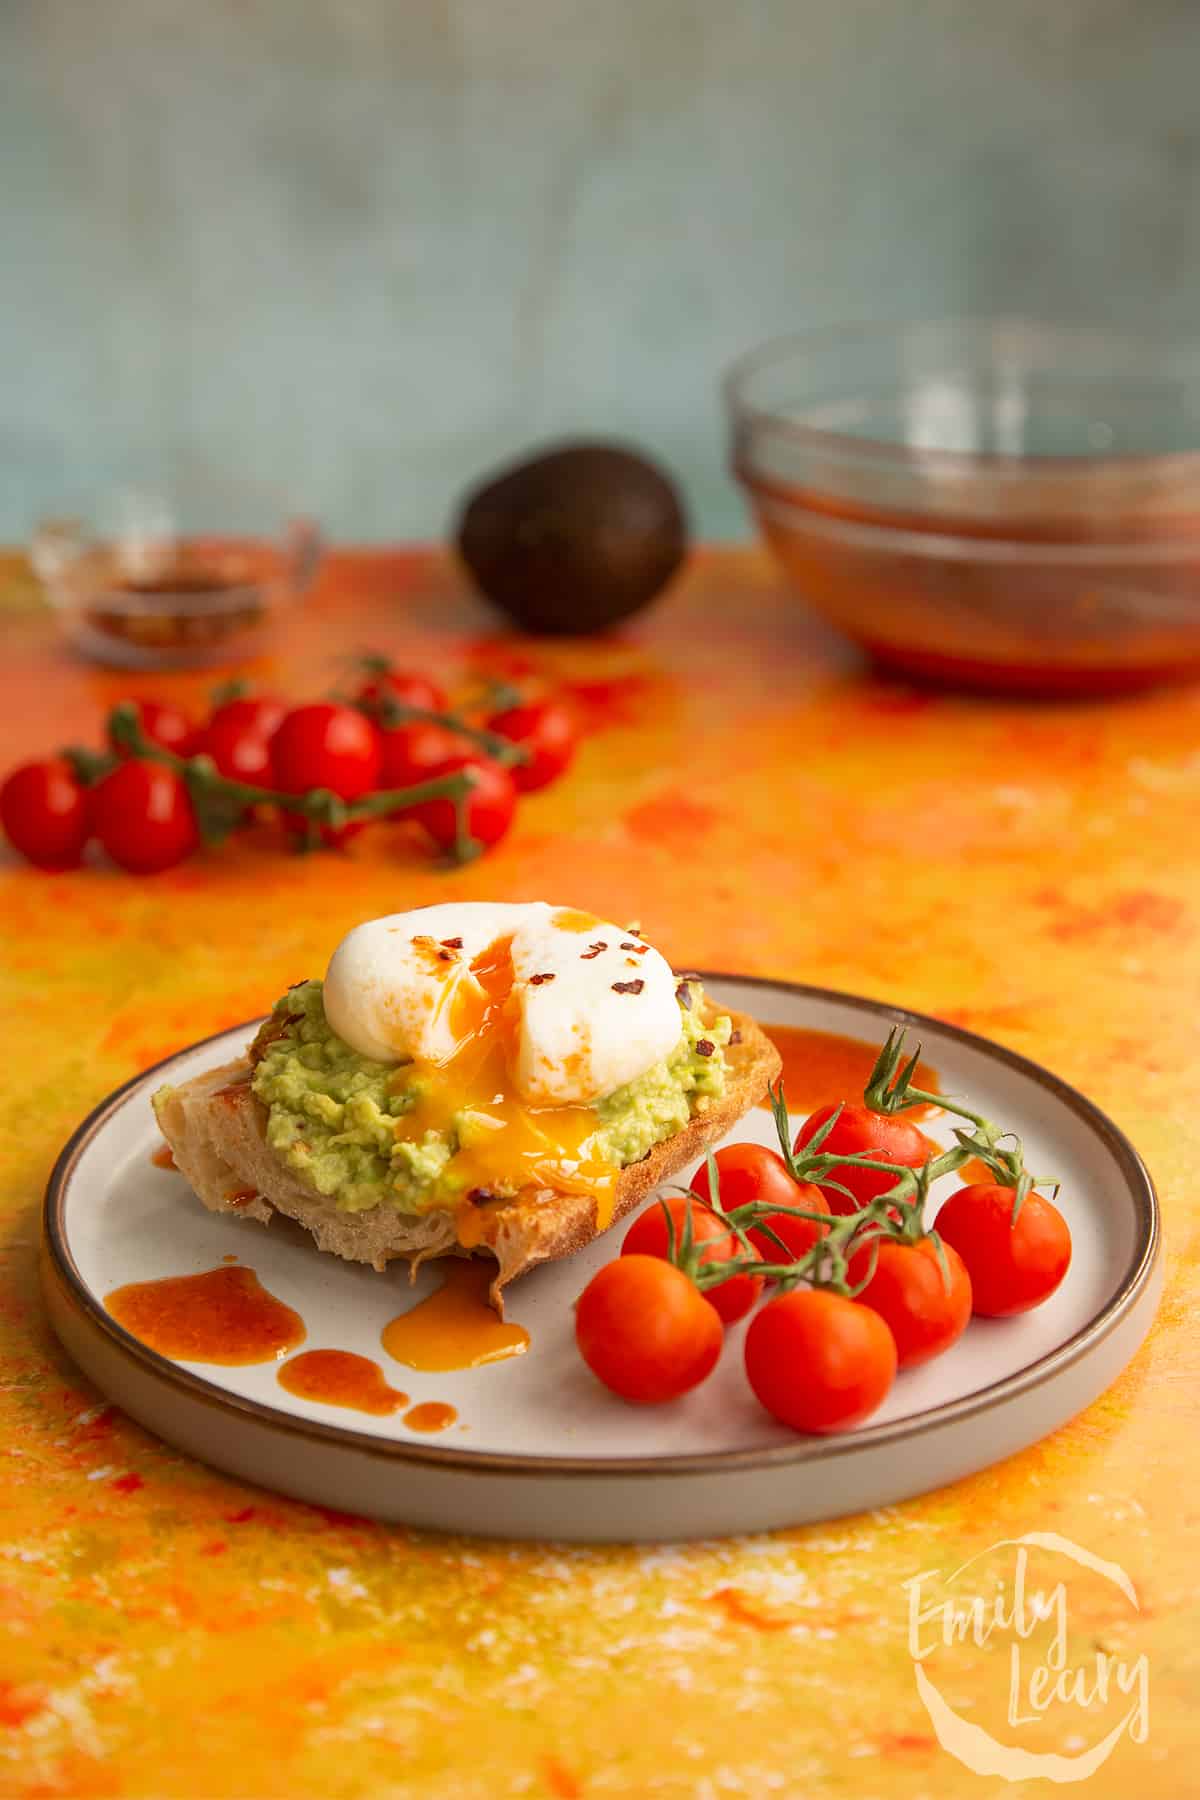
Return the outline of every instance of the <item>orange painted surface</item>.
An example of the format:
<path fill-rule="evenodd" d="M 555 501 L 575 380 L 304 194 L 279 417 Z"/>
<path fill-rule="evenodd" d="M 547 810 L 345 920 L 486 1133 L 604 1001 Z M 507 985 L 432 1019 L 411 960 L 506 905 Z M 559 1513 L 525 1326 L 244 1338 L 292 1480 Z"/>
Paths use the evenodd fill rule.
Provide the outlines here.
<path fill-rule="evenodd" d="M 1140 1610 L 1104 1583 L 1073 1586 L 1073 1618 L 1087 1640 L 1150 1658 L 1150 1739 L 1122 1745 L 1083 1789 L 1091 1800 L 1173 1800 L 1193 1783 L 1200 1577 L 1200 1114 L 1200 861 L 1190 853 L 1200 817 L 1200 689 L 1102 705 L 1031 706 L 919 692 L 874 678 L 799 607 L 763 558 L 751 551 L 704 554 L 662 604 L 617 639 L 587 644 L 529 642 L 506 634 L 440 556 L 350 552 L 333 559 L 279 654 L 251 672 L 306 697 L 335 681 L 339 654 L 366 643 L 449 667 L 532 668 L 569 683 L 589 733 L 569 779 L 523 803 L 513 835 L 495 854 L 453 875 L 435 869 L 392 827 L 361 834 L 344 857 L 286 858 L 257 833 L 144 884 L 106 869 L 48 878 L 0 856 L 0 1010 L 6 1054 L 0 1117 L 0 1794 L 169 1800 L 334 1795 L 340 1800 L 488 1800 L 502 1794 L 959 1797 L 998 1790 L 941 1751 L 914 1685 L 904 1583 L 1027 1531 L 1056 1532 L 1127 1571 Z M 35 1274 L 40 1193 L 59 1146 L 83 1114 L 120 1082 L 178 1046 L 262 1012 L 289 983 L 320 969 L 337 937 L 362 916 L 449 897 L 542 897 L 642 926 L 684 968 L 711 965 L 853 989 L 942 1015 L 1037 1057 L 1097 1099 L 1142 1148 L 1161 1187 L 1168 1285 L 1152 1339 L 1101 1401 L 1039 1445 L 951 1488 L 876 1514 L 719 1546 L 575 1549 L 435 1538 L 288 1501 L 209 1472 L 131 1425 L 77 1374 L 46 1329 Z M 198 702 L 204 676 L 134 682 L 68 659 L 40 615 L 17 609 L 29 585 L 1 560 L 0 764 L 98 733 L 101 707 L 132 687 Z M 1006 1676 L 1007 1648 L 960 1646 L 947 1687 L 966 1700 Z"/>

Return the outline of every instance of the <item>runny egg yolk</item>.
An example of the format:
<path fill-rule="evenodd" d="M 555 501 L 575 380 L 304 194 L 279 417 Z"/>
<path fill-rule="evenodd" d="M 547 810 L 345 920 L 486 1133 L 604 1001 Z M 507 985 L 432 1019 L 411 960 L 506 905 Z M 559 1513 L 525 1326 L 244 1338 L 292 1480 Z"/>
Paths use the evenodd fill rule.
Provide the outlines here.
<path fill-rule="evenodd" d="M 611 1218 L 619 1169 L 596 1154 L 592 1144 L 599 1126 L 595 1109 L 581 1105 L 531 1106 L 514 1094 L 509 1070 L 515 1057 L 517 1017 L 512 991 L 514 977 L 510 936 L 496 940 L 469 964 L 478 986 L 447 981 L 437 1006 L 450 1006 L 450 1027 L 457 1049 L 442 1064 L 412 1063 L 396 1079 L 404 1087 L 416 1073 L 422 1090 L 415 1106 L 396 1123 L 400 1139 L 420 1142 L 429 1130 L 444 1136 L 457 1133 L 461 1145 L 452 1163 L 468 1200 L 506 1188 L 544 1187 L 560 1193 L 589 1194 L 595 1198 L 598 1228 L 603 1229 Z M 469 1204 L 459 1216 L 462 1241 L 481 1241 L 481 1220 Z M 449 976 L 455 961 L 440 961 L 431 940 L 431 960 Z"/>

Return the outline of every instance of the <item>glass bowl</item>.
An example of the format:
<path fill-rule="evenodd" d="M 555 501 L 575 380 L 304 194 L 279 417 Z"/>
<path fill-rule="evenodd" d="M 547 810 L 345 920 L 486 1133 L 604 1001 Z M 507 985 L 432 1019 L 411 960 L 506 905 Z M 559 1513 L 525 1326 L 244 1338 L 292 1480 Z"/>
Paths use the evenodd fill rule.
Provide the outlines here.
<path fill-rule="evenodd" d="M 31 536 L 30 560 L 75 647 L 93 659 L 116 666 L 145 669 L 174 669 L 205 666 L 239 659 L 265 648 L 268 632 L 281 610 L 295 603 L 310 585 L 321 557 L 316 525 L 304 518 L 284 519 L 281 509 L 246 489 L 191 481 L 123 488 L 99 495 L 76 514 L 42 521 Z"/>
<path fill-rule="evenodd" d="M 981 688 L 1054 694 L 1115 692 L 1200 675 L 1200 345 L 1004 319 L 838 329 L 772 342 L 738 361 L 725 380 L 733 466 L 761 530 L 801 595 L 879 661 L 903 673 Z"/>

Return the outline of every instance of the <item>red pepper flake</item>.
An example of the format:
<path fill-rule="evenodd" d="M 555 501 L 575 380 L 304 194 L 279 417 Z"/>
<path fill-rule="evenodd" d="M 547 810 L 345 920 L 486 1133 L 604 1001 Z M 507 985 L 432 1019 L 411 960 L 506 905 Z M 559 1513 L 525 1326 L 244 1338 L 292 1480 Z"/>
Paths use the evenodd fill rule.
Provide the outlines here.
<path fill-rule="evenodd" d="M 452 951 L 444 949 L 439 949 L 437 953 L 438 960 L 447 963 L 455 962 L 456 958 Z"/>
<path fill-rule="evenodd" d="M 552 981 L 556 978 L 554 972 L 547 972 L 543 973 L 535 973 L 530 978 L 530 985 L 541 985 Z"/>
<path fill-rule="evenodd" d="M 641 978 L 632 981 L 622 982 L 616 982 L 612 984 L 612 991 L 619 993 L 641 994 L 646 983 Z"/>
<path fill-rule="evenodd" d="M 736 1028 L 731 1031 L 728 1041 L 729 1046 L 739 1045 L 743 1040 L 741 1030 Z"/>
<path fill-rule="evenodd" d="M 641 944 L 628 941 L 623 941 L 619 946 L 621 950 L 635 952 L 640 955 L 646 953 L 650 947 L 646 944 Z"/>
<path fill-rule="evenodd" d="M 712 1041 L 705 1039 L 698 1039 L 695 1045 L 695 1050 L 697 1054 L 703 1057 L 710 1057 L 714 1052 L 715 1046 Z"/>
<path fill-rule="evenodd" d="M 690 988 L 687 981 L 681 981 L 675 991 L 675 996 L 682 1009 L 691 1010 L 692 1002 Z"/>
<path fill-rule="evenodd" d="M 580 954 L 582 960 L 589 960 L 593 959 L 609 948 L 605 941 L 597 941 L 589 945 L 589 949 Z"/>
<path fill-rule="evenodd" d="M 462 937 L 459 936 L 440 941 L 443 948 L 454 950 L 462 950 L 464 941 Z"/>

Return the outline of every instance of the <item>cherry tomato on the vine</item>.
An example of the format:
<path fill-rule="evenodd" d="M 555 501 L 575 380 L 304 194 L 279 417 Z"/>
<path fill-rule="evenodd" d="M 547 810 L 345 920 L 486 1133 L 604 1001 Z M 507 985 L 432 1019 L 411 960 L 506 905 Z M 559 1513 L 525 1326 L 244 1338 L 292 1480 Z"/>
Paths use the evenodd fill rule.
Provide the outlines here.
<path fill-rule="evenodd" d="M 521 704 L 494 714 L 486 720 L 488 729 L 505 738 L 526 752 L 527 761 L 512 765 L 512 776 L 517 789 L 522 792 L 537 791 L 558 778 L 568 767 L 575 753 L 577 734 L 575 722 L 567 708 L 556 700 L 539 700 Z"/>
<path fill-rule="evenodd" d="M 465 802 L 464 820 L 466 833 L 484 848 L 489 848 L 503 837 L 511 825 L 516 803 L 516 793 L 511 776 L 504 766 L 478 753 L 459 753 L 423 771 L 421 779 L 427 780 L 469 768 L 476 773 L 476 782 Z M 407 814 L 423 826 L 439 849 L 451 850 L 457 842 L 456 805 L 448 796 L 417 803 Z"/>
<path fill-rule="evenodd" d="M 682 1241 L 690 1206 L 693 1238 L 702 1264 L 720 1264 L 747 1258 L 747 1253 L 736 1237 L 707 1206 L 683 1196 L 673 1196 L 664 1201 L 673 1221 L 677 1246 Z M 725 1324 L 736 1322 L 752 1309 L 764 1287 L 761 1277 L 741 1273 L 700 1292 Z M 635 1220 L 622 1241 L 621 1256 L 636 1254 L 668 1259 L 670 1243 L 664 1206 L 656 1201 Z"/>
<path fill-rule="evenodd" d="M 269 740 L 288 711 L 288 703 L 276 695 L 243 695 L 220 703 L 211 711 L 205 730 L 210 732 L 217 726 L 223 731 L 241 730 Z"/>
<path fill-rule="evenodd" d="M 726 1211 L 753 1202 L 828 1214 L 829 1208 L 823 1193 L 811 1183 L 796 1183 L 779 1153 L 753 1142 L 726 1146 L 715 1153 L 720 1203 Z M 762 1222 L 782 1238 L 786 1251 L 773 1242 L 760 1227 L 747 1233 L 764 1261 L 771 1263 L 797 1259 L 806 1254 L 826 1229 L 816 1222 L 780 1213 L 767 1215 Z M 711 1199 L 707 1162 L 701 1164 L 691 1182 L 692 1191 L 705 1201 Z"/>
<path fill-rule="evenodd" d="M 426 780 L 431 770 L 459 756 L 472 754 L 472 749 L 464 739 L 447 728 L 426 721 L 415 721 L 381 732 L 382 762 L 379 786 L 386 789 L 401 788 Z"/>
<path fill-rule="evenodd" d="M 1071 1233 L 1060 1211 L 1050 1200 L 1034 1192 L 1027 1193 L 1013 1222 L 1014 1190 L 999 1184 L 981 1183 L 962 1187 L 948 1198 L 936 1217 L 936 1228 L 943 1241 L 957 1250 L 971 1279 L 974 1312 L 983 1316 L 1004 1317 L 1023 1312 L 1043 1302 L 1063 1282 L 1072 1257 Z"/>
<path fill-rule="evenodd" d="M 288 711 L 269 742 L 276 783 L 279 790 L 293 794 L 323 787 L 347 801 L 356 800 L 378 785 L 382 756 L 379 734 L 374 724 L 356 709 L 329 702 L 314 702 Z"/>
<path fill-rule="evenodd" d="M 626 1255 L 601 1267 L 576 1302 L 575 1328 L 577 1344 L 590 1369 L 612 1391 L 633 1403 L 652 1404 L 674 1399 L 698 1385 L 712 1372 L 722 1349 L 723 1329 L 720 1319 L 684 1272 L 656 1256 Z"/>
<path fill-rule="evenodd" d="M 228 779 L 270 788 L 273 784 L 273 765 L 269 742 L 270 734 L 241 719 L 229 709 L 223 709 L 212 717 L 200 735 L 196 750 L 209 756 L 220 774 Z"/>
<path fill-rule="evenodd" d="M 872 1255 L 877 1256 L 873 1274 L 855 1299 L 881 1315 L 895 1339 L 900 1367 L 915 1366 L 945 1351 L 963 1334 L 972 1312 L 972 1285 L 962 1259 L 950 1242 L 941 1244 L 946 1267 L 945 1276 L 934 1244 L 928 1236 L 912 1243 L 882 1238 L 855 1251 L 849 1260 L 848 1277 L 853 1286 L 865 1278 L 871 1266 Z"/>
<path fill-rule="evenodd" d="M 834 1125 L 820 1145 L 821 1153 L 862 1155 L 911 1168 L 920 1168 L 930 1156 L 929 1142 L 913 1123 L 899 1116 L 879 1114 L 862 1104 L 844 1103 Z M 889 1190 L 898 1177 L 884 1171 L 847 1167 L 830 1170 L 826 1182 L 820 1184 L 832 1214 L 846 1216 Z M 806 1147 L 818 1130 L 839 1109 L 836 1102 L 821 1107 L 804 1122 L 793 1145 L 797 1154 Z M 833 1182 L 848 1190 L 853 1199 L 838 1191 Z"/>
<path fill-rule="evenodd" d="M 747 1333 L 744 1352 L 747 1377 L 759 1401 L 779 1422 L 805 1433 L 826 1433 L 849 1427 L 875 1411 L 890 1390 L 897 1368 L 897 1348 L 890 1331 L 880 1315 L 840 1294 L 820 1289 L 798 1289 L 768 1301 L 753 1318 Z"/>
<path fill-rule="evenodd" d="M 156 873 L 180 862 L 196 849 L 200 841 L 193 806 L 182 778 L 164 764 L 140 760 L 126 760 L 104 777 L 91 794 L 91 819 L 95 834 L 111 860 L 127 871 L 142 874 Z"/>
<path fill-rule="evenodd" d="M 133 707 L 136 711 L 141 732 L 148 741 L 181 757 L 189 757 L 196 747 L 197 729 L 193 721 L 177 706 L 148 699 L 134 698 L 123 703 Z M 132 754 L 129 750 L 116 744 L 110 735 L 110 742 L 119 755 L 124 757 Z"/>
<path fill-rule="evenodd" d="M 371 711 L 376 711 L 390 701 L 422 711 L 443 712 L 447 706 L 447 695 L 438 684 L 417 672 L 400 669 L 390 669 L 369 675 L 359 687 L 355 696 L 357 703 Z"/>
<path fill-rule="evenodd" d="M 0 824 L 13 847 L 35 865 L 48 870 L 71 868 L 79 863 L 89 835 L 89 799 L 68 761 L 60 756 L 23 764 L 10 773 L 0 789 Z"/>

